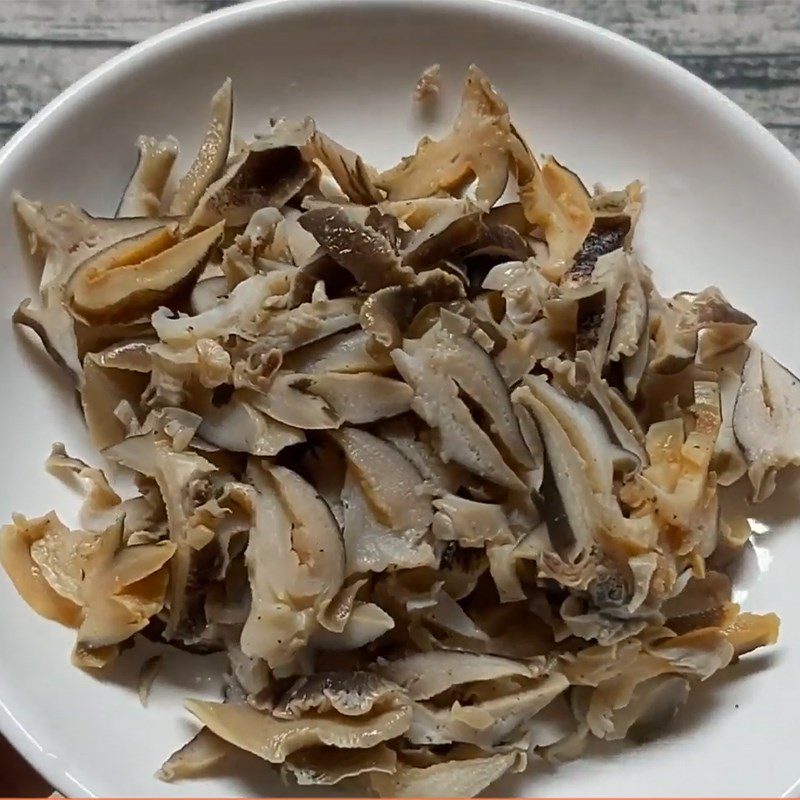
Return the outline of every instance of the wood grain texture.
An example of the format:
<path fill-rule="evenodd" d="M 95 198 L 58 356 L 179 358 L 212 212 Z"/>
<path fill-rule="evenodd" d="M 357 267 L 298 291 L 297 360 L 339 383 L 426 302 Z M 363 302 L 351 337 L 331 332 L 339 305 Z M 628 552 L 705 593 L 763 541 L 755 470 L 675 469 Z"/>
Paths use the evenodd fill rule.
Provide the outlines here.
<path fill-rule="evenodd" d="M 541 0 L 542 4 L 608 28 L 664 54 L 718 88 L 765 125 L 794 152 L 800 156 L 800 2 L 794 0 L 566 0 Z M 82 75 L 128 46 L 196 15 L 234 4 L 237 0 L 3 0 L 0 4 L 0 143 L 42 106 Z"/>
<path fill-rule="evenodd" d="M 666 55 L 718 88 L 774 132 L 788 146 L 800 156 L 800 2 L 794 0 L 560 0 L 543 0 L 542 4 L 608 28 Z M 233 0 L 6 0 L 0 4 L 0 141 L 4 140 L 36 111 L 82 75 L 131 44 L 202 13 L 233 4 Z"/>
<path fill-rule="evenodd" d="M 646 44 L 658 51 L 671 54 L 700 53 L 723 55 L 751 51 L 778 53 L 797 49 L 800 45 L 800 4 L 795 0 L 539 0 L 540 4 L 590 21 Z M 137 41 L 199 14 L 234 4 L 234 0 L 5 0 L 0 5 L 0 38 L 31 40 L 52 39 L 60 41 L 91 40 L 112 44 Z"/>
<path fill-rule="evenodd" d="M 595 23 L 642 43 L 668 56 L 682 54 L 705 54 L 728 55 L 736 53 L 761 52 L 773 53 L 796 52 L 800 49 L 800 4 L 795 0 L 542 0 L 540 4 Z"/>

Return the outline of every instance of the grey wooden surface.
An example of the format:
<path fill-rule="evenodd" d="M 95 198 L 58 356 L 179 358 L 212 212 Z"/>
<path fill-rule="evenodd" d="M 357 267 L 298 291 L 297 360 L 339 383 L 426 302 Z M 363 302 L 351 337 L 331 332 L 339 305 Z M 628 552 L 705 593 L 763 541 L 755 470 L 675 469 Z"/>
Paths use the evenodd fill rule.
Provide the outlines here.
<path fill-rule="evenodd" d="M 540 4 L 583 18 L 636 40 L 669 57 L 711 83 L 763 123 L 796 154 L 800 156 L 800 0 L 540 0 Z M 79 77 L 131 44 L 199 14 L 233 4 L 237 0 L 0 0 L 0 143 L 5 140 L 35 112 Z"/>

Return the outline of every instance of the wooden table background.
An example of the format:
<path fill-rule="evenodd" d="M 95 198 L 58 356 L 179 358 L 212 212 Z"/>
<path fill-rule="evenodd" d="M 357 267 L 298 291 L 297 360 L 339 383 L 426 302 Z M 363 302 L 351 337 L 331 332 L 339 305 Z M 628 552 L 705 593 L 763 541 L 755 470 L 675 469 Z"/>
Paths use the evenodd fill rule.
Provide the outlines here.
<path fill-rule="evenodd" d="M 768 127 L 790 149 L 800 156 L 800 0 L 540 0 L 541 4 L 596 23 L 642 43 L 676 61 L 714 85 Z M 233 4 L 234 0 L 0 0 L 0 143 L 6 139 L 36 111 L 82 75 L 130 45 L 196 15 Z"/>
<path fill-rule="evenodd" d="M 794 153 L 800 157 L 800 0 L 539 0 L 540 4 L 601 25 L 656 50 L 713 84 L 767 127 Z M 44 105 L 81 76 L 134 43 L 200 14 L 234 4 L 237 0 L 0 0 L 0 145 Z M 35 796 L 49 793 L 49 787 L 0 740 L 0 796 Z"/>

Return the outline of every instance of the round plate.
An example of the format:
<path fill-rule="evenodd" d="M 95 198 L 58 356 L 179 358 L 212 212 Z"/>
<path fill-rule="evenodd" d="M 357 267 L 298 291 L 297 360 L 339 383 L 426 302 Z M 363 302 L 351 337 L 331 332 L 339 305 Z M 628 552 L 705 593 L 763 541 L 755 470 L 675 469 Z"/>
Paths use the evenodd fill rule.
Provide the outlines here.
<path fill-rule="evenodd" d="M 20 131 L 0 154 L 0 197 L 8 199 L 13 189 L 46 201 L 73 201 L 93 212 L 111 213 L 134 164 L 134 140 L 139 133 L 178 136 L 186 165 L 204 133 L 210 96 L 227 75 L 233 77 L 237 104 L 236 131 L 244 135 L 267 117 L 313 115 L 323 129 L 382 167 L 411 151 L 422 132 L 443 132 L 457 104 L 464 70 L 471 61 L 481 65 L 505 97 L 518 127 L 538 151 L 552 152 L 586 180 L 616 187 L 640 177 L 648 188 L 638 243 L 663 292 L 694 290 L 713 283 L 761 323 L 756 339 L 797 373 L 799 365 L 796 304 L 800 289 L 796 239 L 800 208 L 800 164 L 764 129 L 714 90 L 660 57 L 615 35 L 552 12 L 504 0 L 286 0 L 240 6 L 181 25 L 115 58 L 67 91 Z M 783 619 L 781 641 L 770 653 L 754 655 L 697 690 L 675 724 L 654 744 L 607 749 L 554 771 L 534 762 L 528 773 L 492 788 L 494 795 L 779 795 L 791 792 L 800 774 L 796 753 L 797 676 L 800 672 L 800 630 L 796 570 L 800 554 L 796 490 L 783 478 L 778 502 L 750 511 L 763 533 L 744 557 L 737 596 L 750 611 L 777 610 Z M 216 692 L 214 659 L 180 653 L 166 662 L 146 710 L 135 695 L 139 666 L 155 649 L 138 646 L 104 679 L 80 672 L 68 663 L 74 634 L 35 616 L 2 575 L 0 579 L 0 727 L 23 754 L 66 795 L 262 795 L 285 791 L 269 769 L 250 763 L 238 773 L 169 786 L 152 777 L 159 765 L 193 730 L 181 698 Z M 7 322 L 0 335 L 0 374 L 8 392 L 0 397 L 4 440 L 0 516 L 75 511 L 78 499 L 42 470 L 53 440 L 96 463 L 70 388 L 43 354 Z M 4 317 L 36 286 L 20 255 L 11 213 L 0 218 Z M 444 86 L 441 107 L 432 123 L 415 114 L 410 94 L 422 68 L 440 61 Z"/>

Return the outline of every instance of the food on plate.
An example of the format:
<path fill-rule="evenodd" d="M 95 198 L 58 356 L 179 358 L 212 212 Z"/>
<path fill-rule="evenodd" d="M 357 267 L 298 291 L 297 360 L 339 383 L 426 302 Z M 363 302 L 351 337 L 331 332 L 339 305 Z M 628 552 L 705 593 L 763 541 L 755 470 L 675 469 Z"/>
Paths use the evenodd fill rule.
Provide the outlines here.
<path fill-rule="evenodd" d="M 414 98 L 416 101 L 423 102 L 435 99 L 438 95 L 441 87 L 440 80 L 441 65 L 437 63 L 433 63 L 422 71 L 415 87 Z"/>
<path fill-rule="evenodd" d="M 644 197 L 641 184 L 591 190 L 554 157 L 538 158 L 512 123 L 505 103 L 481 72 L 472 66 L 452 130 L 380 172 L 307 120 L 275 120 L 247 141 L 232 138 L 233 90 L 229 80 L 214 94 L 208 131 L 186 174 L 174 176 L 177 142 L 140 138 L 138 163 L 113 219 L 15 197 L 15 209 L 42 274 L 38 297 L 22 302 L 13 321 L 30 328 L 75 382 L 91 439 L 109 463 L 134 475 L 136 493 L 122 498 L 105 474 L 55 445 L 46 467 L 85 491 L 80 530 L 69 530 L 53 512 L 31 520 L 16 514 L 0 535 L 0 560 L 22 597 L 41 615 L 76 629 L 74 664 L 97 671 L 143 636 L 198 653 L 223 652 L 228 663 L 221 697 L 186 701 L 200 731 L 158 773 L 167 780 L 194 776 L 244 750 L 276 766 L 288 780 L 390 796 L 473 796 L 533 756 L 553 762 L 579 757 L 590 740 L 652 737 L 691 699 L 690 689 L 748 652 L 777 641 L 778 617 L 745 612 L 734 602 L 727 568 L 748 544 L 748 521 L 725 507 L 717 486 L 749 483 L 753 502 L 775 492 L 778 470 L 800 462 L 798 379 L 749 340 L 756 323 L 714 287 L 663 297 L 632 244 Z M 542 741 L 537 716 L 546 709 L 568 714 L 572 726 L 561 739 Z M 143 703 L 159 662 L 152 660 L 142 674 Z"/>

